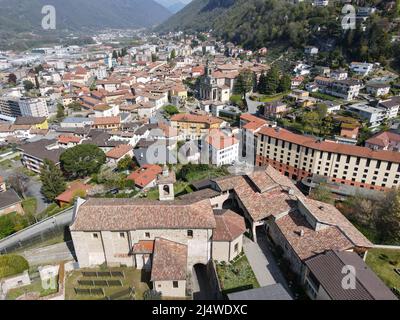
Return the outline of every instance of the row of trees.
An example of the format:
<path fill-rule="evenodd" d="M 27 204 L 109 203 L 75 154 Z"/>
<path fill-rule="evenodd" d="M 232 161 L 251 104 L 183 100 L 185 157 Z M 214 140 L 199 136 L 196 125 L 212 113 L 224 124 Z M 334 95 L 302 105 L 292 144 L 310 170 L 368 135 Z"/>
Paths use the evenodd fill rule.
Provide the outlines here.
<path fill-rule="evenodd" d="M 238 76 L 236 80 L 234 91 L 242 96 L 244 100 L 247 93 L 252 91 L 257 91 L 262 94 L 271 95 L 278 93 L 284 93 L 290 91 L 291 87 L 291 79 L 290 75 L 282 72 L 277 68 L 273 66 L 267 73 L 262 73 L 258 80 L 256 74 L 248 69 L 242 70 Z"/>
<path fill-rule="evenodd" d="M 359 194 L 353 197 L 349 197 L 343 202 L 336 203 L 339 210 L 345 214 L 349 219 L 353 223 L 373 242 L 380 244 L 400 245 L 400 190 L 395 189 L 373 198 L 363 196 Z M 310 197 L 316 200 L 331 204 L 335 204 L 335 200 L 334 196 L 327 186 L 323 184 L 311 191 Z"/>

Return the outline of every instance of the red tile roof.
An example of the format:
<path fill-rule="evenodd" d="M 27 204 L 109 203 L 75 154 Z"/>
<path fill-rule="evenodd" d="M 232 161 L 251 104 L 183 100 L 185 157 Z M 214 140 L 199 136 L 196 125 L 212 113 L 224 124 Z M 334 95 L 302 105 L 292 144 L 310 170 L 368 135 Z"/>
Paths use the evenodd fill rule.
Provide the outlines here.
<path fill-rule="evenodd" d="M 143 199 L 109 199 L 91 198 L 79 207 L 75 220 L 71 227 L 71 231 L 97 231 L 101 230 L 108 231 L 133 230 L 154 229 L 214 229 L 216 226 L 214 215 L 209 199 L 190 203 L 178 200 L 174 201 L 154 201 Z"/>
<path fill-rule="evenodd" d="M 177 114 L 173 116 L 172 116 L 170 120 L 172 121 L 183 122 L 202 123 L 209 124 L 220 124 L 224 121 L 221 119 L 205 115 L 185 114 Z"/>
<path fill-rule="evenodd" d="M 78 182 L 73 182 L 68 188 L 68 189 L 59 195 L 55 200 L 58 201 L 65 203 L 71 203 L 76 195 L 76 193 L 80 191 L 84 191 L 86 193 L 91 187 L 81 182 L 77 181 Z"/>
<path fill-rule="evenodd" d="M 160 166 L 156 165 L 148 164 L 149 165 L 145 165 L 141 168 L 131 174 L 126 178 L 129 180 L 133 180 L 138 187 L 143 188 L 156 179 L 158 174 L 162 173 L 162 169 Z"/>
<path fill-rule="evenodd" d="M 75 143 L 79 143 L 81 140 L 81 138 L 73 136 L 66 136 L 60 135 L 58 139 L 58 142 L 62 144 Z"/>
<path fill-rule="evenodd" d="M 142 240 L 137 243 L 133 245 L 132 252 L 132 253 L 137 254 L 152 254 L 154 249 L 154 241 L 152 240 Z"/>
<path fill-rule="evenodd" d="M 227 148 L 239 143 L 239 142 L 235 137 L 231 137 L 226 135 L 220 130 L 211 130 L 209 135 L 207 137 L 207 143 L 212 146 L 216 149 L 219 150 Z"/>
<path fill-rule="evenodd" d="M 264 127 L 260 131 L 258 134 L 294 143 L 302 146 L 311 148 L 316 150 L 354 156 L 358 157 L 374 159 L 393 162 L 400 163 L 400 152 L 384 151 L 374 151 L 369 148 L 337 143 L 322 141 L 324 142 L 318 142 L 318 140 L 314 138 L 295 134 L 287 130 L 283 129 L 275 130 L 277 129 Z"/>
<path fill-rule="evenodd" d="M 121 120 L 119 116 L 114 116 L 116 117 L 95 117 L 94 120 L 94 125 L 107 125 L 120 124 Z"/>
<path fill-rule="evenodd" d="M 158 237 L 155 241 L 153 259 L 152 264 L 151 281 L 159 281 L 186 280 L 187 268 L 187 246 L 182 244 L 167 240 L 159 238 Z"/>
<path fill-rule="evenodd" d="M 213 241 L 232 241 L 236 239 L 241 235 L 246 232 L 245 221 L 243 217 L 230 210 L 229 210 L 221 214 L 216 214 L 215 216 L 216 224 L 216 228 L 213 233 Z"/>
<path fill-rule="evenodd" d="M 124 144 L 122 144 L 115 147 L 106 153 L 106 156 L 107 158 L 118 159 L 122 157 L 132 150 L 133 149 L 132 146 Z"/>

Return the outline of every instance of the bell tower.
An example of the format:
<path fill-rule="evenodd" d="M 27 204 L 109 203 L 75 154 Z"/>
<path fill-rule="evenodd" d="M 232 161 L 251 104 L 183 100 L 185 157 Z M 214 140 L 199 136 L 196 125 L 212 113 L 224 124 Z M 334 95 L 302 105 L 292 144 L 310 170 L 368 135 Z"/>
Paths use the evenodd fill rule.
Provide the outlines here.
<path fill-rule="evenodd" d="M 169 171 L 168 165 L 164 165 L 163 171 L 162 174 L 158 175 L 157 179 L 157 183 L 159 191 L 159 200 L 162 201 L 173 201 L 174 199 L 174 184 L 176 181 L 175 171 Z"/>

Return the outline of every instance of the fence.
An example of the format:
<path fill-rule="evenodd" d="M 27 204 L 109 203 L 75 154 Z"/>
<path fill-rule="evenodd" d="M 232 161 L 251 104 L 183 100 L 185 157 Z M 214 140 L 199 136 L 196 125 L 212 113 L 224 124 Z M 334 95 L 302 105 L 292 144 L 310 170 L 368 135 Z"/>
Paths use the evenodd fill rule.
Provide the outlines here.
<path fill-rule="evenodd" d="M 112 295 L 106 297 L 100 300 L 117 300 L 125 297 L 129 299 L 133 299 L 131 298 L 134 297 L 135 292 L 133 288 L 130 287 L 129 289 L 123 290 Z"/>
<path fill-rule="evenodd" d="M 76 295 L 93 296 L 104 296 L 104 291 L 102 288 L 86 289 L 74 288 L 75 293 Z"/>
<path fill-rule="evenodd" d="M 5 254 L 14 252 L 20 250 L 25 250 L 43 242 L 61 235 L 68 236 L 69 232 L 67 227 L 73 222 L 73 209 L 70 208 L 58 214 L 43 220 L 4 239 L 0 240 L 0 254 Z"/>
<path fill-rule="evenodd" d="M 102 287 L 122 287 L 123 285 L 121 281 L 122 280 L 78 280 L 78 284 L 81 286 L 97 287 L 101 286 Z"/>
<path fill-rule="evenodd" d="M 82 276 L 85 277 L 94 277 L 99 278 L 99 277 L 103 278 L 107 278 L 107 277 L 111 278 L 112 277 L 125 278 L 125 276 L 123 272 L 117 271 L 101 271 L 97 272 L 93 271 L 95 272 L 82 272 Z"/>

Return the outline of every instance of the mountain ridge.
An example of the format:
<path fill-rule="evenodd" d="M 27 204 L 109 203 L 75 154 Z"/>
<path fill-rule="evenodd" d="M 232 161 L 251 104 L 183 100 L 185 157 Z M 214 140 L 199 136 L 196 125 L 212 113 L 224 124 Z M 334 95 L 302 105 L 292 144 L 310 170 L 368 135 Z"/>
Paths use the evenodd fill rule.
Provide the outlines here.
<path fill-rule="evenodd" d="M 0 6 L 2 10 L 0 17 L 0 32 L 27 32 L 31 31 L 38 32 L 42 31 L 41 22 L 44 16 L 41 12 L 43 6 L 48 5 L 53 5 L 56 9 L 56 19 L 57 29 L 81 30 L 86 29 L 113 28 L 133 28 L 152 27 L 162 22 L 171 16 L 171 12 L 161 5 L 153 0 L 113 0 L 112 2 L 108 0 L 70 0 L 66 1 L 60 0 L 17 0 L 0 0 Z"/>

